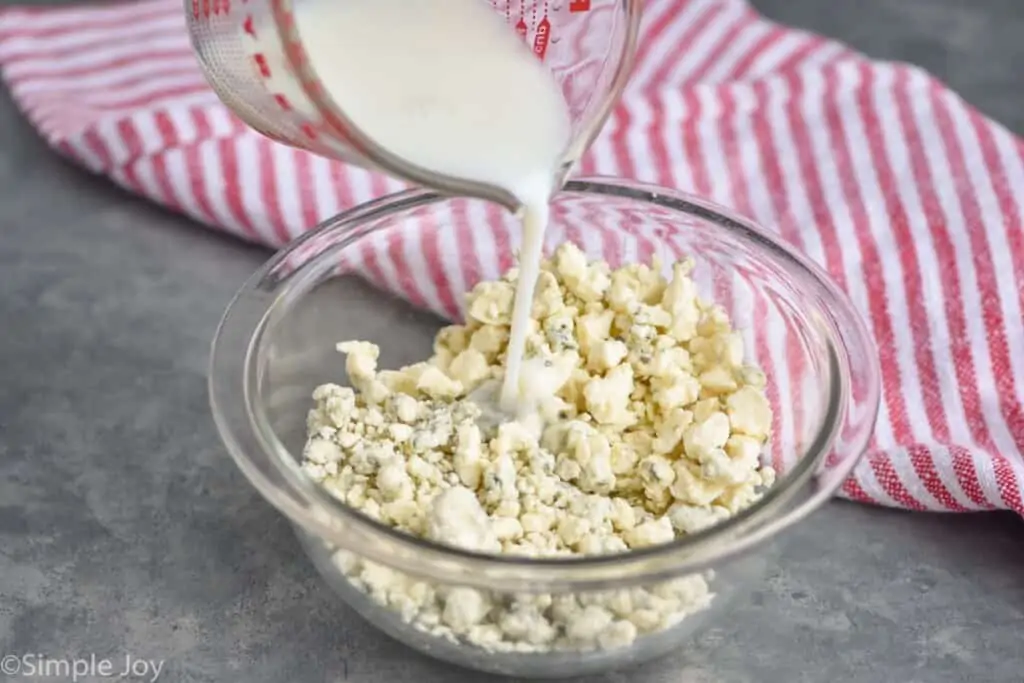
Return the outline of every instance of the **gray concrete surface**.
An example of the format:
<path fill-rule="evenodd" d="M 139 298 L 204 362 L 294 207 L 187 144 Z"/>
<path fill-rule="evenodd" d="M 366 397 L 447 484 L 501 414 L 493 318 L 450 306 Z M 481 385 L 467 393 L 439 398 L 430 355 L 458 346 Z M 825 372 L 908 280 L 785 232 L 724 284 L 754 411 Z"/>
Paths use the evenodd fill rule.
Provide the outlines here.
<path fill-rule="evenodd" d="M 371 683 L 412 680 L 422 683 L 467 683 L 483 677 L 428 660 L 372 631 L 335 599 L 314 575 L 283 519 L 250 488 L 222 450 L 208 415 L 204 368 L 213 327 L 233 291 L 267 254 L 209 233 L 124 194 L 50 156 L 5 98 L 0 101 L 0 465 L 0 654 L 164 659 L 160 681 L 183 682 L 308 683 L 343 680 Z M 605 683 L 931 683 L 1023 681 L 1019 646 L 1024 618 L 1024 523 L 1010 515 L 939 516 L 886 511 L 835 502 L 786 539 L 785 559 L 747 607 L 677 656 L 628 673 L 604 677 Z M 915 61 L 933 69 L 979 107 L 1024 134 L 1024 4 L 1017 0 L 844 0 L 760 0 L 755 3 L 771 16 L 839 36 L 876 55 Z"/>

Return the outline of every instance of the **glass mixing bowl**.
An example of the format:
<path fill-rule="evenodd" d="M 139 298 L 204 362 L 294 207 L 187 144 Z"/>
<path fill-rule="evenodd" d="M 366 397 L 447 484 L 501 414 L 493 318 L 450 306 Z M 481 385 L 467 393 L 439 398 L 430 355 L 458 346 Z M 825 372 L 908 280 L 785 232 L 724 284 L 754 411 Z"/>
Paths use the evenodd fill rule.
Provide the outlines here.
<path fill-rule="evenodd" d="M 687 638 L 727 612 L 727 606 L 751 588 L 778 558 L 773 540 L 831 497 L 864 451 L 879 408 L 879 374 L 872 342 L 858 314 L 822 271 L 771 234 L 727 210 L 676 192 L 620 180 L 586 179 L 570 182 L 553 201 L 547 251 L 568 240 L 614 266 L 658 256 L 666 272 L 679 255 L 695 259 L 694 277 L 703 296 L 724 306 L 745 338 L 747 359 L 765 369 L 774 416 L 773 437 L 763 456 L 778 472 L 777 481 L 756 504 L 718 525 L 671 543 L 616 555 L 563 559 L 532 559 L 483 555 L 442 546 L 394 531 L 342 504 L 303 473 L 300 464 L 313 389 L 324 382 L 347 383 L 337 341 L 363 339 L 381 347 L 380 368 L 393 368 L 428 358 L 434 332 L 460 314 L 464 293 L 480 279 L 493 279 L 512 264 L 518 237 L 514 218 L 495 205 L 418 190 L 390 196 L 333 218 L 278 253 L 247 282 L 228 309 L 214 339 L 210 377 L 211 403 L 219 431 L 237 464 L 261 494 L 292 521 L 305 549 L 324 578 L 355 610 L 386 633 L 429 655 L 488 672 L 533 677 L 585 675 L 643 661 L 679 648 Z M 476 590 L 494 605 L 488 619 L 500 621 L 516 610 L 535 615 L 611 599 L 624 611 L 671 601 L 671 616 L 648 624 L 635 640 L 607 646 L 541 651 L 524 646 L 495 650 L 436 633 L 435 613 L 417 612 L 388 590 L 398 576 L 440 611 L 460 587 Z"/>

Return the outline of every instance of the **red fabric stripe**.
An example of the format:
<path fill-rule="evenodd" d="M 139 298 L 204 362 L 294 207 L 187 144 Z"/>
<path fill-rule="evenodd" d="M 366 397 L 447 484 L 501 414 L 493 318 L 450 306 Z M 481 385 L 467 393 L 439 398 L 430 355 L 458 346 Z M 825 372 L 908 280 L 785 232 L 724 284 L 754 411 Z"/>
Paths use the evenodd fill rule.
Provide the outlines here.
<path fill-rule="evenodd" d="M 879 502 L 867 494 L 860 485 L 856 478 L 856 474 L 845 480 L 842 488 L 844 493 L 853 500 L 861 502 L 876 504 Z"/>
<path fill-rule="evenodd" d="M 894 231 L 896 241 L 901 245 L 897 257 L 901 264 L 904 295 L 910 317 L 909 325 L 914 347 L 914 357 L 919 378 L 923 384 L 921 392 L 929 425 L 940 443 L 950 443 L 950 432 L 940 389 L 938 373 L 935 365 L 926 308 L 917 304 L 925 299 L 916 244 L 909 229 L 907 213 L 897 190 L 897 180 L 884 147 L 884 138 L 867 69 L 860 69 L 866 85 L 858 91 L 858 110 L 865 123 L 868 147 L 871 153 L 889 221 L 889 228 Z M 921 450 L 909 450 L 913 468 L 930 494 L 948 509 L 962 509 L 934 471 L 934 466 L 921 463 Z M 907 434 L 896 434 L 899 442 L 913 441 L 909 423 L 903 427 L 908 430 Z"/>
<path fill-rule="evenodd" d="M 90 102 L 88 108 L 103 112 L 111 112 L 132 113 L 138 110 L 153 106 L 158 103 L 169 104 L 175 99 L 209 92 L 209 87 L 204 83 L 196 83 L 157 89 L 153 91 L 103 102 Z"/>
<path fill-rule="evenodd" d="M 632 116 L 627 106 L 618 106 L 611 122 L 612 126 L 613 156 L 616 168 L 615 176 L 629 178 L 636 178 L 636 170 L 629 151 L 627 135 L 632 121 Z"/>
<path fill-rule="evenodd" d="M 838 80 L 833 73 L 832 79 L 827 79 L 823 95 L 824 110 L 828 126 L 832 148 L 837 157 L 840 188 L 850 209 L 856 240 L 859 246 L 862 260 L 861 274 L 865 281 L 870 301 L 869 314 L 882 365 L 890 370 L 882 377 L 883 396 L 897 441 L 912 438 L 900 385 L 902 380 L 898 354 L 896 349 L 885 282 L 879 266 L 881 256 L 870 232 L 869 219 L 861 190 L 853 173 L 854 164 L 849 145 L 865 143 L 861 140 L 849 141 L 850 132 L 846 128 L 837 105 L 843 98 L 837 87 Z M 908 507 L 919 507 L 923 504 L 914 499 L 884 458 L 870 458 L 869 462 L 880 484 L 893 499 Z M 871 84 L 861 82 L 856 88 L 855 97 Z"/>
<path fill-rule="evenodd" d="M 675 48 L 663 59 L 661 64 L 649 80 L 653 83 L 662 82 L 670 71 L 675 66 L 684 50 L 691 46 L 693 42 L 707 26 L 722 10 L 721 5 L 716 5 L 712 9 L 701 14 L 680 38 Z M 655 164 L 656 182 L 668 186 L 675 186 L 672 170 L 672 165 L 668 157 L 666 145 L 654 143 L 651 147 L 652 156 Z M 647 133 L 656 140 L 667 132 L 664 117 L 663 99 L 655 95 L 650 98 L 651 108 L 651 119 Z M 683 121 L 695 122 L 697 117 L 687 117 L 685 112 Z"/>
<path fill-rule="evenodd" d="M 120 171 L 128 187 L 145 194 L 148 189 L 143 186 L 138 177 L 135 168 L 137 161 L 143 154 L 143 144 L 136 128 L 132 120 L 126 119 L 117 124 L 117 131 L 122 143 L 125 147 L 127 152 L 126 158 L 118 164 L 115 160 L 111 159 L 112 167 Z"/>
<path fill-rule="evenodd" d="M 897 190 L 897 179 L 884 148 L 883 134 L 872 93 L 869 88 L 863 88 L 858 94 L 858 106 L 868 133 L 867 142 L 872 154 L 891 229 L 900 245 L 897 256 L 902 266 L 903 284 L 910 317 L 909 326 L 914 338 L 916 364 L 919 376 L 924 383 L 923 394 L 929 425 L 941 442 L 949 443 L 950 433 L 939 387 L 939 379 L 934 360 L 926 310 L 923 306 L 914 304 L 925 300 L 917 249 L 908 225 L 908 215 Z"/>
<path fill-rule="evenodd" d="M 400 290 L 407 299 L 415 305 L 422 307 L 426 302 L 424 295 L 417 284 L 404 254 L 405 238 L 399 229 L 392 229 L 386 237 L 386 253 L 395 270 L 398 277 L 398 283 Z"/>
<path fill-rule="evenodd" d="M 299 150 L 291 150 L 296 170 L 296 182 L 298 190 L 303 229 L 313 228 L 319 221 L 316 198 L 311 156 Z"/>
<path fill-rule="evenodd" d="M 700 148 L 700 133 L 697 127 L 701 117 L 701 104 L 695 92 L 691 89 L 685 89 L 684 94 L 684 102 L 683 141 L 684 149 L 693 179 L 694 192 L 701 195 L 709 195 L 711 191 L 711 184 L 708 170 L 703 158 L 703 154 Z"/>
<path fill-rule="evenodd" d="M 801 237 L 794 221 L 787 213 L 787 192 L 778 160 L 778 153 L 767 118 L 763 116 L 751 116 L 751 125 L 760 163 L 758 168 L 748 170 L 763 178 L 776 224 L 784 240 L 799 248 L 803 246 Z M 793 426 L 797 446 L 810 444 L 813 434 L 804 423 L 805 410 L 803 391 L 803 381 L 808 371 L 806 358 L 799 344 L 788 338 L 785 345 L 787 362 L 791 379 L 790 397 L 794 403 Z M 761 110 L 770 105 L 766 84 L 760 80 L 754 87 L 756 106 Z"/>
<path fill-rule="evenodd" d="M 907 139 L 912 171 L 915 177 L 941 269 L 945 276 L 941 281 L 946 315 L 952 342 L 951 354 L 956 360 L 954 369 L 957 377 L 957 383 L 972 435 L 977 443 L 990 452 L 994 452 L 994 445 L 982 417 L 972 351 L 969 347 L 959 273 L 956 264 L 955 247 L 950 237 L 946 218 L 935 192 L 934 170 L 923 153 L 923 142 L 912 110 L 907 89 L 899 88 L 895 93 L 897 107 Z"/>
<path fill-rule="evenodd" d="M 153 172 L 160 191 L 164 198 L 167 206 L 175 210 L 182 210 L 182 203 L 175 191 L 167 169 L 165 151 L 174 147 L 180 141 L 176 128 L 166 112 L 159 112 L 154 115 L 154 123 L 160 136 L 160 150 L 152 156 Z"/>
<path fill-rule="evenodd" d="M 686 83 L 698 83 L 705 79 L 708 71 L 722 56 L 731 44 L 739 35 L 742 31 L 749 27 L 752 17 L 745 11 L 744 15 L 734 20 L 726 32 L 719 37 L 718 41 L 686 78 Z"/>
<path fill-rule="evenodd" d="M 806 36 L 801 46 L 782 62 L 774 68 L 775 73 L 787 72 L 799 67 L 819 49 L 829 42 L 818 36 Z"/>
<path fill-rule="evenodd" d="M 224 193 L 227 204 L 232 216 L 248 238 L 260 242 L 260 236 L 248 214 L 243 204 L 240 172 L 235 141 L 227 138 L 216 141 L 224 174 Z"/>
<path fill-rule="evenodd" d="M 83 16 L 66 24 L 43 27 L 23 26 L 16 25 L 10 28 L 0 28 L 0 40 L 15 38 L 50 39 L 62 37 L 80 32 L 101 29 L 122 30 L 129 19 L 137 23 L 172 16 L 181 12 L 180 6 L 176 5 L 149 3 L 138 3 L 151 5 L 152 9 L 147 9 L 135 16 L 134 12 L 101 17 L 92 17 L 87 10 L 77 8 L 73 11 Z M 15 13 L 0 11 L 0 18 Z M 52 8 L 55 14 L 61 10 Z"/>
<path fill-rule="evenodd" d="M 193 52 L 186 47 L 179 49 L 146 52 L 144 59 L 140 59 L 139 55 L 126 55 L 108 59 L 104 61 L 76 67 L 64 66 L 51 69 L 41 69 L 20 71 L 8 77 L 13 85 L 42 81 L 80 78 L 110 73 L 117 73 L 121 68 L 165 61 L 175 64 L 186 64 L 194 60 Z"/>
<path fill-rule="evenodd" d="M 919 444 L 908 446 L 907 450 L 914 471 L 928 492 L 947 510 L 959 512 L 967 511 L 966 507 L 959 503 L 940 477 L 936 469 L 934 460 L 926 446 Z"/>
<path fill-rule="evenodd" d="M 330 165 L 330 174 L 338 205 L 344 211 L 353 207 L 355 203 L 351 188 L 351 184 L 346 173 L 346 166 L 339 162 L 332 162 Z"/>
<path fill-rule="evenodd" d="M 1021 495 L 1021 485 L 1010 460 L 1004 456 L 998 455 L 994 460 L 995 479 L 1003 500 L 1009 508 L 1024 515 L 1024 502 Z"/>
<path fill-rule="evenodd" d="M 363 239 L 359 245 L 359 249 L 368 274 L 370 281 L 380 289 L 387 289 L 387 280 L 379 263 L 376 251 L 375 246 L 370 239 Z"/>
<path fill-rule="evenodd" d="M 455 225 L 439 225 L 436 220 L 422 226 L 420 233 L 421 244 L 424 252 L 424 260 L 431 280 L 437 293 L 444 311 L 450 319 L 456 319 L 458 315 L 458 309 L 449 278 L 442 260 L 442 252 L 440 244 L 441 230 L 454 230 Z"/>
<path fill-rule="evenodd" d="M 476 235 L 477 229 L 486 229 L 486 226 L 477 226 L 468 218 L 468 201 L 460 201 L 453 204 L 452 212 L 454 224 L 459 227 L 455 236 L 456 246 L 463 282 L 467 289 L 471 289 L 482 277 L 482 272 Z"/>
<path fill-rule="evenodd" d="M 188 178 L 190 191 L 205 218 L 212 224 L 217 223 L 217 215 L 214 210 L 205 186 L 205 172 L 197 143 L 185 147 L 184 152 L 186 165 L 191 171 Z M 211 133 L 208 119 L 201 110 L 192 110 L 189 115 L 196 132 L 196 139 L 205 140 L 209 138 Z"/>
<path fill-rule="evenodd" d="M 45 90 L 41 89 L 24 94 L 26 99 L 44 98 L 51 97 L 64 101 L 73 102 L 76 107 L 87 105 L 92 106 L 95 101 L 101 106 L 110 101 L 111 92 L 130 92 L 152 83 L 156 79 L 194 76 L 196 84 L 205 82 L 193 66 L 168 65 L 167 67 L 118 80 L 104 85 L 100 89 L 95 86 L 83 85 L 53 86 Z M 16 87 L 14 79 L 8 78 L 8 82 Z M 25 81 L 21 84 L 26 86 L 36 81 Z"/>
<path fill-rule="evenodd" d="M 968 386 L 974 373 L 970 352 L 965 345 L 966 333 L 959 281 L 953 246 L 945 229 L 945 218 L 935 195 L 931 168 L 922 151 L 923 142 L 912 111 L 907 88 L 897 87 L 894 92 L 897 112 L 906 138 L 912 172 L 915 178 L 941 269 L 947 275 L 941 281 L 944 305 L 951 341 L 951 353 L 956 360 L 953 370 L 957 377 L 957 384 L 969 427 L 974 439 L 991 452 L 992 445 L 983 422 L 979 426 L 980 410 L 976 388 Z M 960 446 L 950 445 L 950 451 L 954 456 L 954 472 L 965 493 L 978 505 L 989 505 L 980 484 L 973 461 Z M 898 72 L 896 77 L 905 83 L 906 72 Z"/>
<path fill-rule="evenodd" d="M 991 179 L 1005 227 L 1004 233 L 1009 245 L 1009 254 L 1013 268 L 1018 300 L 1018 310 L 1024 312 L 1024 223 L 1018 203 L 1014 198 L 1015 189 L 1010 186 L 1004 163 L 996 147 L 991 126 L 981 116 L 972 116 L 971 121 L 987 168 L 992 175 Z M 1010 424 L 1016 439 L 1024 438 L 1024 427 L 1019 426 L 1024 422 L 1024 405 L 1012 402 L 1015 397 L 1012 393 L 1009 398 L 1014 416 Z M 1024 152 L 1024 147 L 1018 142 L 1017 148 Z"/>
<path fill-rule="evenodd" d="M 780 27 L 774 27 L 755 42 L 747 52 L 733 65 L 725 79 L 726 81 L 744 78 L 756 65 L 758 58 L 774 45 L 788 35 L 789 31 Z"/>
<path fill-rule="evenodd" d="M 809 202 L 813 212 L 814 224 L 822 241 L 825 260 L 824 265 L 835 282 L 843 289 L 847 289 L 846 275 L 842 260 L 839 241 L 825 194 L 823 184 L 813 153 L 813 148 L 809 132 L 809 124 L 800 105 L 805 95 L 803 75 L 798 73 L 789 75 L 785 80 L 791 95 L 785 109 L 791 134 L 795 143 L 802 182 L 806 190 Z"/>
<path fill-rule="evenodd" d="M 665 82 L 682 57 L 688 50 L 692 50 L 694 41 L 706 30 L 713 20 L 724 11 L 724 3 L 717 3 L 699 15 L 694 21 L 690 29 L 681 36 L 675 47 L 662 60 L 660 66 L 650 75 L 649 83 L 661 83 Z"/>
<path fill-rule="evenodd" d="M 963 447 L 951 446 L 949 451 L 953 464 L 953 471 L 965 494 L 981 509 L 995 509 L 993 503 L 989 500 L 981 486 L 976 467 L 969 451 Z"/>
<path fill-rule="evenodd" d="M 271 145 L 261 140 L 257 148 L 261 190 L 260 194 L 266 208 L 269 220 L 279 245 L 286 244 L 291 238 L 282 213 L 277 177 L 277 168 Z"/>
<path fill-rule="evenodd" d="M 658 40 L 673 25 L 673 21 L 679 12 L 684 11 L 691 0 L 672 0 L 671 6 L 665 9 L 655 20 L 644 27 L 634 60 L 634 73 L 641 68 L 646 66 L 647 62 L 652 59 L 652 49 Z M 649 82 L 661 80 L 655 77 L 641 81 L 635 78 L 629 83 L 629 87 L 643 89 Z M 670 68 L 673 60 L 670 55 L 664 62 L 661 68 Z"/>
<path fill-rule="evenodd" d="M 1020 406 L 1016 401 L 1017 391 L 1007 342 L 1006 325 L 999 302 L 1000 294 L 994 272 L 995 266 L 984 226 L 980 222 L 981 210 L 970 182 L 963 150 L 954 129 L 945 100 L 941 93 L 933 90 L 932 98 L 937 124 L 945 146 L 946 153 L 955 177 L 964 179 L 964 183 L 959 184 L 959 202 L 970 241 L 976 281 L 972 284 L 979 290 L 982 304 L 981 316 L 985 327 L 992 374 L 996 383 L 1001 413 L 1006 421 L 1019 453 L 1024 453 L 1024 422 L 1020 418 Z"/>
<path fill-rule="evenodd" d="M 100 161 L 102 171 L 108 171 L 114 168 L 114 166 L 111 155 L 105 143 L 100 136 L 95 130 L 90 130 L 83 135 L 83 141 L 88 148 Z"/>
<path fill-rule="evenodd" d="M 47 61 L 54 62 L 73 59 L 109 48 L 111 44 L 109 37 L 102 37 L 68 46 L 62 46 L 58 43 L 47 47 L 44 53 L 36 46 L 23 48 L 21 51 L 4 54 L 2 60 L 5 68 L 22 64 Z M 164 28 L 132 32 L 129 43 L 124 44 L 138 45 L 141 49 L 154 41 L 165 39 L 180 39 L 183 35 L 179 26 L 172 29 Z"/>

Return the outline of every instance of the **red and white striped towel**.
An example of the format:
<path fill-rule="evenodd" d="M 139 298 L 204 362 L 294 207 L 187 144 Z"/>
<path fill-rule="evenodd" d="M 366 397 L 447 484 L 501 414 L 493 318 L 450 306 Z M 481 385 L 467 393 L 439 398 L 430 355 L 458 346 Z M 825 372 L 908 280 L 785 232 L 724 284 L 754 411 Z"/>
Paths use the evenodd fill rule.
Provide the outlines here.
<path fill-rule="evenodd" d="M 849 498 L 911 509 L 961 511 L 1007 508 L 1024 514 L 1024 164 L 1024 144 L 917 68 L 867 60 L 841 44 L 768 22 L 739 0 L 647 0 L 638 65 L 621 104 L 582 164 L 582 172 L 632 177 L 694 192 L 735 208 L 776 231 L 826 268 L 867 318 L 884 368 L 882 410 L 869 453 L 842 490 Z M 280 245 L 339 210 L 403 187 L 393 180 L 278 145 L 243 127 L 210 91 L 192 58 L 180 0 L 146 0 L 132 4 L 52 9 L 7 8 L 0 12 L 0 67 L 15 100 L 53 148 L 120 185 L 207 224 L 271 246 Z"/>

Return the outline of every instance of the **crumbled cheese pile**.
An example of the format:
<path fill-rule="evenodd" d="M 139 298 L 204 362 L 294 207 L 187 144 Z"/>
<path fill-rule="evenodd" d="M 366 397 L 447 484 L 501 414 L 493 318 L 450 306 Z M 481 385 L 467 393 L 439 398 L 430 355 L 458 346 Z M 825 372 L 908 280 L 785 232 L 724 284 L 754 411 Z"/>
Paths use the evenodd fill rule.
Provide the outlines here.
<path fill-rule="evenodd" d="M 760 464 L 760 452 L 769 435 L 773 415 L 764 394 L 765 374 L 743 361 L 743 344 L 723 308 L 700 299 L 690 276 L 692 261 L 677 262 L 666 281 L 659 265 L 631 265 L 612 271 L 604 262 L 589 262 L 578 248 L 566 243 L 542 266 L 527 344 L 524 392 L 533 394 L 541 422 L 517 421 L 486 428 L 479 407 L 466 395 L 503 377 L 517 270 L 498 281 L 481 283 L 469 294 L 467 324 L 445 327 L 436 338 L 432 359 L 394 371 L 376 369 L 380 350 L 370 342 L 339 343 L 352 388 L 329 384 L 316 388 L 303 468 L 346 504 L 383 523 L 436 542 L 485 552 L 548 557 L 622 552 L 666 542 L 713 525 L 751 504 L 774 479 L 774 471 Z M 689 576 L 652 587 L 586 595 L 493 595 L 472 589 L 431 586 L 382 566 L 344 556 L 343 569 L 355 584 L 423 630 L 490 649 L 520 651 L 624 646 L 640 635 L 664 629 L 707 604 L 711 596 L 705 577 Z"/>

